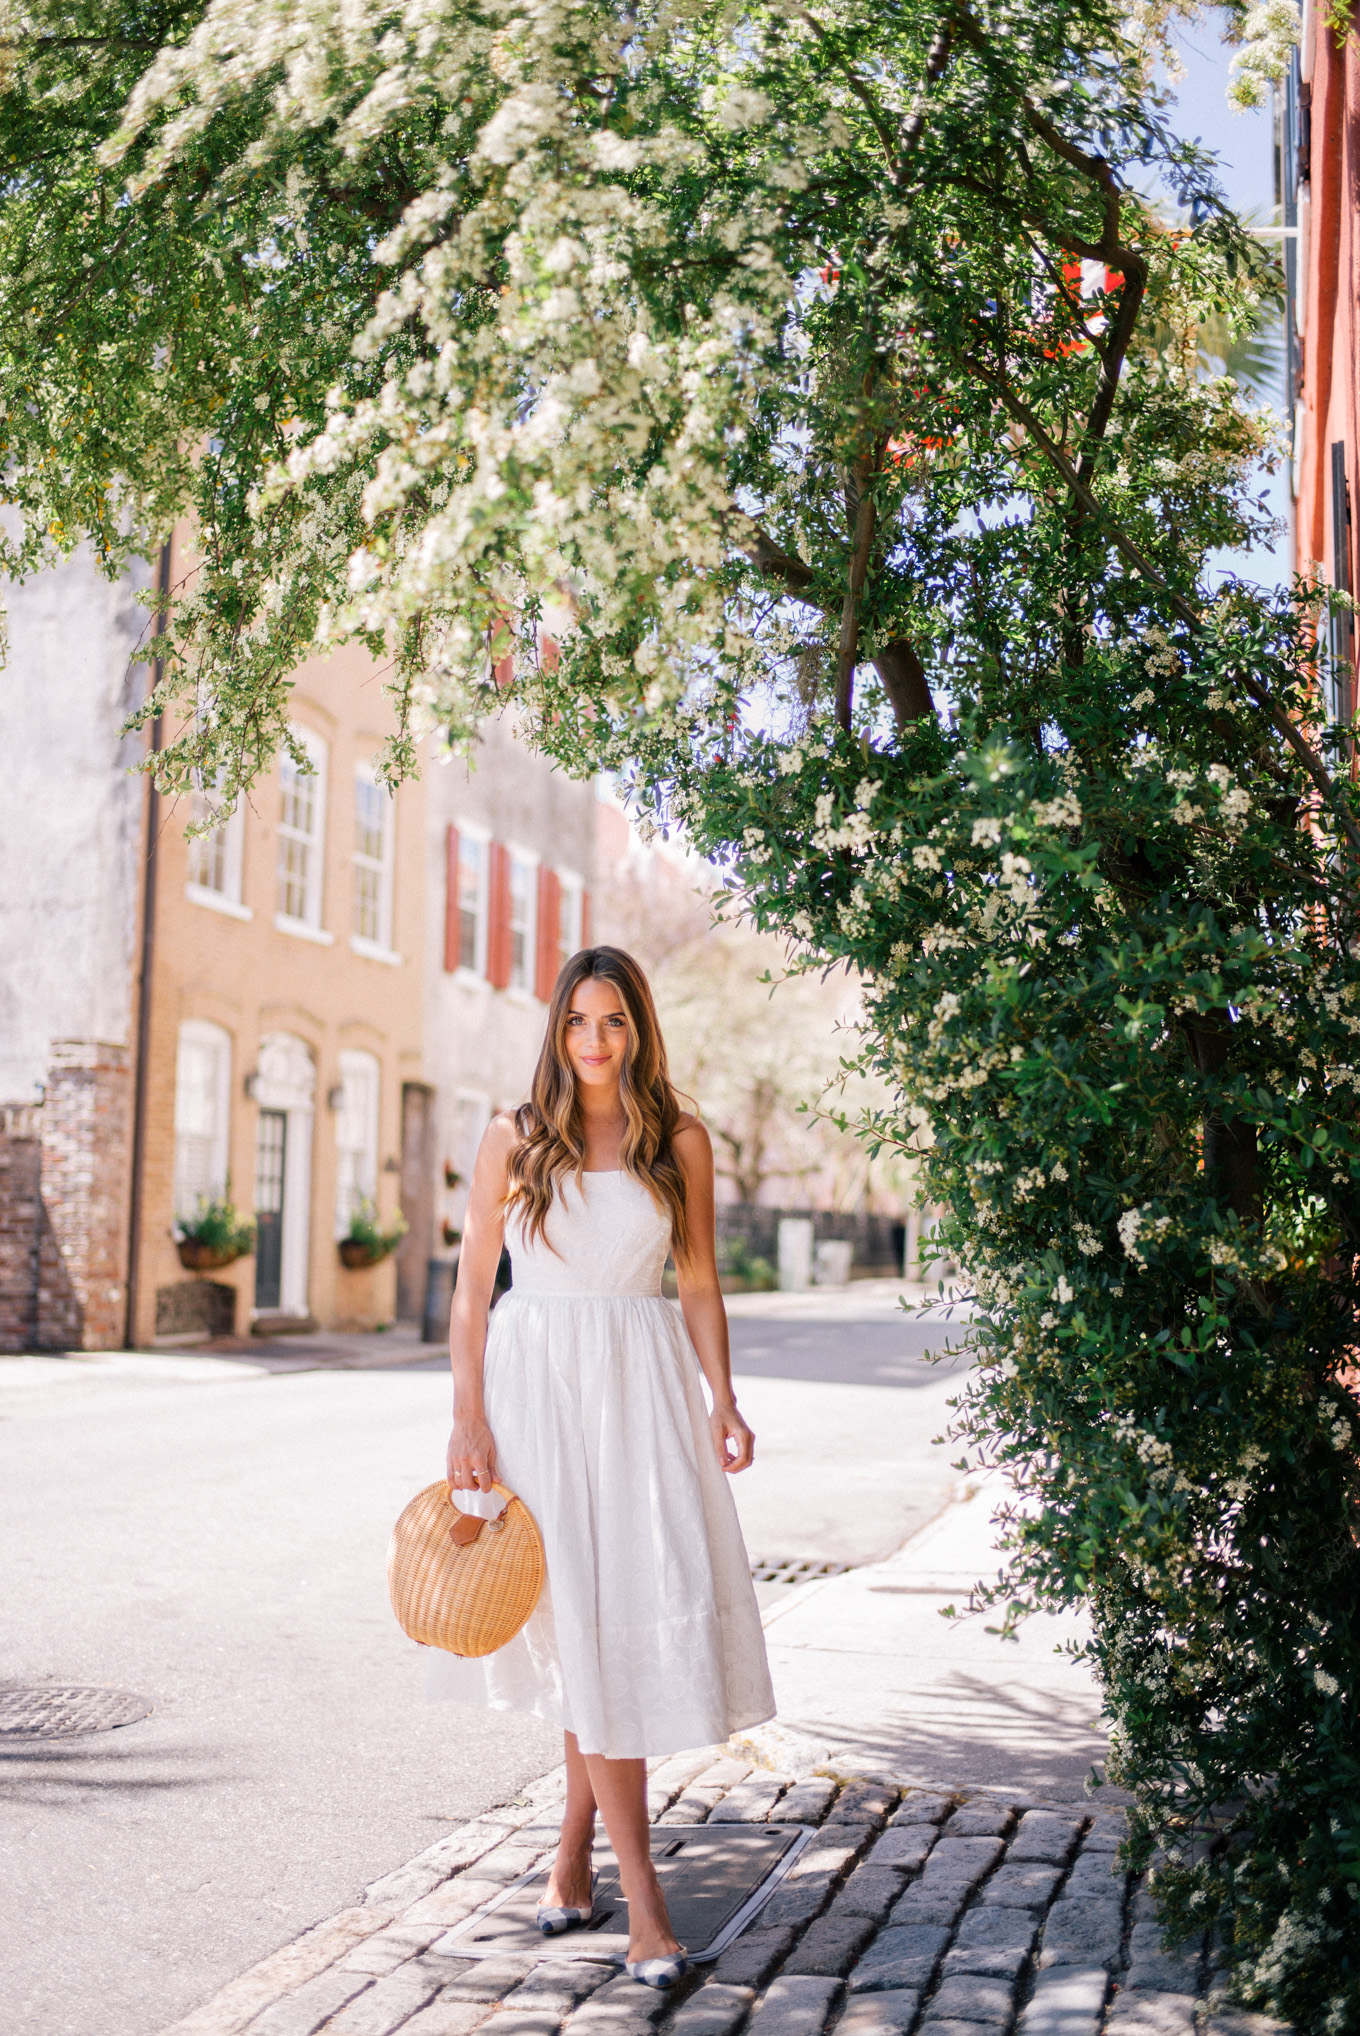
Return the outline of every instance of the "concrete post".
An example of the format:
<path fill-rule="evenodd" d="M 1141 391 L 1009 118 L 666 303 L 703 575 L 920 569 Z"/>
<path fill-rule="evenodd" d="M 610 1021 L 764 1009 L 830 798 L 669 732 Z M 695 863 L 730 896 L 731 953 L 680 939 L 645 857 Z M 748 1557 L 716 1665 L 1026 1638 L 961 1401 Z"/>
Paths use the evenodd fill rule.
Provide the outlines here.
<path fill-rule="evenodd" d="M 811 1285 L 814 1226 L 810 1217 L 780 1217 L 777 1236 L 778 1280 L 780 1291 L 804 1292 Z"/>

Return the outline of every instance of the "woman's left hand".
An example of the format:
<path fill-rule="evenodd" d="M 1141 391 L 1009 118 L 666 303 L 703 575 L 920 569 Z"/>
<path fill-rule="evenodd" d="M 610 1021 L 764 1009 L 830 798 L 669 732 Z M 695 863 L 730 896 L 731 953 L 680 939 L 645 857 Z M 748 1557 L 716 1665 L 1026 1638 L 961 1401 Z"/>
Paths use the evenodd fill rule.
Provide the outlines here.
<path fill-rule="evenodd" d="M 720 1467 L 727 1473 L 735 1473 L 750 1467 L 753 1461 L 755 1437 L 734 1403 L 721 1407 L 715 1407 L 709 1418 L 711 1432 Z"/>

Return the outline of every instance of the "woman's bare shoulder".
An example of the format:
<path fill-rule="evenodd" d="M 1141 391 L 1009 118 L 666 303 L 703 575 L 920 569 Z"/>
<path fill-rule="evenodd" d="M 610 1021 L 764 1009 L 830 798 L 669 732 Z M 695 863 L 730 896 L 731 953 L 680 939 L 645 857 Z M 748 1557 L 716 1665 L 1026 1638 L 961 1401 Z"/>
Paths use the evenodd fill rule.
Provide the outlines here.
<path fill-rule="evenodd" d="M 503 1110 L 492 1118 L 483 1135 L 479 1152 L 479 1160 L 484 1158 L 495 1165 L 503 1167 L 520 1138 L 514 1110 Z"/>
<path fill-rule="evenodd" d="M 696 1113 L 683 1112 L 677 1122 L 672 1141 L 675 1151 L 680 1158 L 697 1157 L 711 1153 L 711 1140 L 706 1128 Z"/>

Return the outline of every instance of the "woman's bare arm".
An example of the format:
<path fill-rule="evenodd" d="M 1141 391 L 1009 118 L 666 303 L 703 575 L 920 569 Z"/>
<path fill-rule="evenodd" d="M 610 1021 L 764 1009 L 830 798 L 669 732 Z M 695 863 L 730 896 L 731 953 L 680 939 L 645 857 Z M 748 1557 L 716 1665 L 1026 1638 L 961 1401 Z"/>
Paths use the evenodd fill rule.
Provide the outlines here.
<path fill-rule="evenodd" d="M 483 1400 L 483 1365 L 489 1313 L 504 1237 L 504 1199 L 508 1183 L 508 1161 L 516 1136 L 512 1118 L 506 1113 L 494 1119 L 481 1140 L 470 1190 L 450 1320 L 450 1352 L 454 1389 L 454 1421 L 447 1454 L 447 1475 L 453 1489 L 488 1490 L 496 1478 L 495 1441 L 486 1422 Z"/>
<path fill-rule="evenodd" d="M 686 1177 L 690 1256 L 683 1266 L 677 1259 L 677 1278 L 682 1314 L 713 1399 L 710 1427 L 719 1464 L 728 1473 L 743 1470 L 753 1462 L 754 1435 L 736 1407 L 731 1375 L 728 1327 L 716 1262 L 714 1167 L 710 1137 L 699 1120 L 690 1117 L 676 1133 L 672 1147 Z"/>

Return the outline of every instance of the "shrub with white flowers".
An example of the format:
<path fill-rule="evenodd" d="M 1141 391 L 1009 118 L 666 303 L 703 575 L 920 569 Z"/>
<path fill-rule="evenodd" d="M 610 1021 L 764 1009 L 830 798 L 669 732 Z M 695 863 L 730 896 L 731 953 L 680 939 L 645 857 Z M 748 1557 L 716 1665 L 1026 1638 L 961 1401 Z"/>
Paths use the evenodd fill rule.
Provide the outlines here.
<path fill-rule="evenodd" d="M 571 769 L 612 768 L 647 812 L 726 864 L 734 903 L 789 939 L 795 967 L 851 966 L 865 983 L 866 1057 L 898 1100 L 863 1128 L 878 1145 L 920 1146 L 924 1193 L 952 1212 L 940 1243 L 977 1285 L 976 1366 L 958 1415 L 965 1442 L 1015 1482 L 1005 1614 L 1084 1601 L 1113 1736 L 1108 1775 L 1135 1795 L 1134 1840 L 1176 1929 L 1216 1928 L 1240 1998 L 1318 2032 L 1360 2024 L 1360 1407 L 1353 1388 L 1360 1216 L 1360 831 L 1349 730 L 1327 722 L 1312 591 L 1205 590 L 1205 556 L 1263 530 L 1251 480 L 1274 429 L 1226 376 L 1202 374 L 1195 332 L 1208 317 L 1248 334 L 1278 287 L 1272 259 L 1226 209 L 1200 150 L 1169 140 L 1147 75 L 1169 8 L 1068 0 L 605 5 L 599 0 L 220 0 L 125 20 L 97 0 L 26 0 L 0 90 L 9 173 L 0 237 L 7 564 L 24 568 L 91 533 L 112 566 L 190 512 L 203 561 L 164 616 L 165 786 L 219 782 L 227 802 L 267 763 L 286 723 L 289 674 L 313 650 L 357 635 L 390 662 L 404 725 L 385 767 L 406 770 L 422 733 L 465 743 L 511 661 L 522 725 Z M 1139 196 L 1160 174 L 1189 223 L 1165 224 Z M 1244 33 L 1279 40 L 1285 12 L 1240 9 Z"/>

